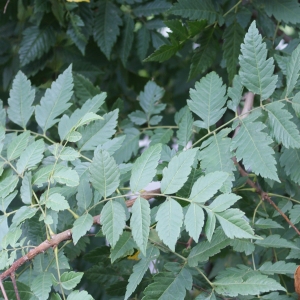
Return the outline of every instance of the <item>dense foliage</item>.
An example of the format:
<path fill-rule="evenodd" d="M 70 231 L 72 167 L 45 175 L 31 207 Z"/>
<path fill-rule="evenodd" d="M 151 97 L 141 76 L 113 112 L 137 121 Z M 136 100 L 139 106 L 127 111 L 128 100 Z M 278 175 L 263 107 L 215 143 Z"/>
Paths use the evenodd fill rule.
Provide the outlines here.
<path fill-rule="evenodd" d="M 255 0 L 251 1 L 211 0 L 134 0 L 96 1 L 78 3 L 55 0 L 9 0 L 0 19 L 0 66 L 1 70 L 0 133 L 0 284 L 3 299 L 81 299 L 179 299 L 213 300 L 218 299 L 296 299 L 300 289 L 300 278 L 294 291 L 294 274 L 300 259 L 300 159 L 300 47 L 299 42 L 300 6 L 296 0 Z"/>

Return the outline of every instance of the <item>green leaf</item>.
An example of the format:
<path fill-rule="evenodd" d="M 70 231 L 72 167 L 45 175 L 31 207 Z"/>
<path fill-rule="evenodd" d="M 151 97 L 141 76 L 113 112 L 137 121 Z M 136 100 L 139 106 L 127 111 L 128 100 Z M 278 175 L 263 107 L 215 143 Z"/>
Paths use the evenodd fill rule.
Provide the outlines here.
<path fill-rule="evenodd" d="M 27 219 L 29 219 L 33 217 L 38 210 L 39 209 L 27 206 L 23 206 L 18 209 L 18 210 L 15 214 L 12 220 L 13 224 L 15 224 L 15 226 L 17 226 L 21 223 Z"/>
<path fill-rule="evenodd" d="M 190 140 L 191 137 L 193 133 L 193 124 L 194 120 L 192 115 L 190 111 L 187 109 L 186 109 L 184 114 L 180 120 L 179 124 L 179 128 L 177 132 L 178 144 L 184 147 L 185 147 Z"/>
<path fill-rule="evenodd" d="M 284 261 L 278 261 L 273 264 L 270 262 L 268 261 L 264 263 L 259 269 L 262 273 L 267 275 L 282 274 L 294 274 L 297 267 L 298 266 L 294 263 L 287 263 Z"/>
<path fill-rule="evenodd" d="M 133 112 L 128 115 L 129 119 L 134 123 L 138 125 L 142 125 L 146 123 L 147 121 L 147 115 L 143 112 L 139 110 L 137 110 Z"/>
<path fill-rule="evenodd" d="M 106 55 L 107 59 L 110 59 L 110 55 L 113 47 L 120 32 L 119 28 L 122 24 L 122 20 L 119 16 L 120 12 L 119 8 L 115 6 L 112 2 L 107 1 L 103 1 L 98 4 L 97 14 L 95 16 L 94 30 L 93 33 L 94 39 L 100 48 L 102 52 Z"/>
<path fill-rule="evenodd" d="M 264 9 L 268 16 L 269 16 L 273 15 L 278 21 L 282 21 L 286 23 L 290 23 L 295 24 L 299 23 L 299 21 L 300 7 L 298 2 L 293 0 L 272 0 L 274 1 L 266 0 L 259 1 L 259 3 L 263 5 Z"/>
<path fill-rule="evenodd" d="M 290 218 L 290 220 L 295 226 L 298 222 L 299 224 L 300 218 L 300 205 L 294 205 L 292 209 L 289 212 Z"/>
<path fill-rule="evenodd" d="M 223 184 L 227 179 L 229 175 L 229 174 L 224 172 L 218 171 L 216 171 L 205 176 L 201 176 L 193 185 L 189 199 L 194 202 L 200 203 L 204 203 L 213 197 L 222 186 Z"/>
<path fill-rule="evenodd" d="M 149 48 L 150 40 L 150 32 L 146 27 L 144 24 L 139 31 L 138 29 L 137 36 L 137 53 L 141 61 L 146 57 Z"/>
<path fill-rule="evenodd" d="M 50 272 L 42 272 L 44 273 L 40 274 L 34 278 L 31 284 L 31 291 L 37 296 L 39 300 L 47 300 L 49 296 L 50 290 L 51 292 L 52 282 L 52 276 Z"/>
<path fill-rule="evenodd" d="M 88 300 L 94 300 L 94 298 L 85 291 L 81 291 L 75 290 L 76 291 L 72 291 L 68 296 L 67 300 L 83 300 L 81 299 Z"/>
<path fill-rule="evenodd" d="M 158 164 L 160 157 L 162 147 L 160 143 L 150 147 L 144 152 L 142 154 L 134 163 L 132 168 L 132 172 L 130 180 L 130 187 L 133 192 L 137 192 L 141 190 L 147 186 L 152 180 L 156 173 L 156 168 Z"/>
<path fill-rule="evenodd" d="M 199 42 L 201 46 L 197 48 L 192 58 L 192 63 L 190 67 L 189 78 L 189 80 L 200 75 L 201 74 L 207 71 L 207 70 L 215 61 L 217 56 L 219 44 L 214 36 L 214 28 L 210 28 L 205 31 L 204 31 L 202 36 L 199 40 Z"/>
<path fill-rule="evenodd" d="M 228 95 L 231 100 L 227 101 L 227 107 L 233 111 L 235 113 L 237 112 L 237 108 L 242 98 L 243 88 L 243 86 L 241 82 L 241 78 L 239 75 L 235 75 L 233 81 L 232 87 L 229 87 L 228 90 Z"/>
<path fill-rule="evenodd" d="M 295 86 L 299 76 L 300 66 L 300 45 L 298 45 L 298 47 L 293 51 L 291 56 L 287 64 L 286 84 L 286 86 L 287 84 L 285 97 L 288 97 L 293 90 Z M 297 4 L 299 12 L 300 14 L 300 9 L 299 4 Z"/>
<path fill-rule="evenodd" d="M 240 26 L 238 22 L 234 22 L 224 30 L 223 36 L 223 40 L 224 40 L 222 49 L 223 51 L 223 57 L 226 61 L 226 65 L 228 74 L 228 78 L 230 82 L 232 81 L 234 77 L 237 73 L 238 59 L 240 51 L 240 46 L 243 41 L 244 36 L 245 34 L 244 29 Z"/>
<path fill-rule="evenodd" d="M 146 255 L 146 250 L 148 241 L 150 226 L 150 206 L 148 201 L 141 197 L 138 197 L 135 201 L 133 206 L 132 207 L 132 216 L 130 222 L 130 226 L 132 230 L 132 234 L 135 241 L 137 245 L 143 254 Z"/>
<path fill-rule="evenodd" d="M 92 227 L 93 221 L 93 217 L 89 214 L 87 213 L 81 216 L 74 222 L 72 230 L 72 237 L 74 245 L 76 245 L 80 238 L 85 235 L 88 230 Z"/>
<path fill-rule="evenodd" d="M 102 225 L 102 230 L 111 246 L 114 248 L 120 237 L 122 233 L 125 226 L 126 216 L 125 211 L 123 207 L 119 202 L 110 200 L 106 203 L 101 212 L 101 216 L 100 221 Z"/>
<path fill-rule="evenodd" d="M 61 275 L 60 280 L 60 282 L 63 288 L 67 290 L 72 290 L 80 281 L 84 273 L 82 272 L 76 272 L 73 271 L 69 272 L 65 272 Z"/>
<path fill-rule="evenodd" d="M 10 161 L 15 159 L 19 157 L 23 152 L 26 148 L 29 140 L 30 135 L 29 131 L 26 131 L 22 133 L 14 138 L 8 146 L 7 149 L 7 159 Z"/>
<path fill-rule="evenodd" d="M 116 151 L 120 149 L 126 137 L 125 135 L 122 136 L 114 138 L 111 140 L 109 140 L 103 144 L 98 146 L 95 151 L 99 151 L 101 149 L 105 150 L 111 155 L 113 155 Z"/>
<path fill-rule="evenodd" d="M 178 202 L 171 198 L 168 198 L 164 203 L 160 205 L 156 215 L 156 220 L 157 222 L 156 229 L 161 240 L 173 251 L 175 251 L 175 246 L 180 233 L 180 229 L 182 225 L 183 215 L 182 208 Z"/>
<path fill-rule="evenodd" d="M 299 118 L 300 114 L 300 92 L 299 92 L 297 93 L 296 93 L 292 100 L 292 106 L 295 112 L 297 117 Z"/>
<path fill-rule="evenodd" d="M 101 150 L 97 152 L 96 151 L 93 161 L 90 166 L 91 182 L 95 189 L 98 190 L 101 195 L 105 198 L 109 196 L 118 188 L 120 180 L 119 181 L 120 172 L 118 167 L 113 157 L 110 156 L 108 152 L 104 150 Z"/>
<path fill-rule="evenodd" d="M 244 212 L 243 212 L 238 209 L 228 209 L 228 210 L 221 212 L 216 213 L 216 216 L 223 230 L 228 237 L 232 239 L 236 237 L 237 238 L 257 238 L 254 234 L 253 230 L 250 226 L 248 222 L 244 219 Z"/>
<path fill-rule="evenodd" d="M 254 226 L 259 228 L 266 229 L 279 228 L 283 228 L 283 226 L 282 226 L 276 222 L 270 219 L 261 219 L 263 218 L 259 219 L 255 222 Z"/>
<path fill-rule="evenodd" d="M 228 177 L 224 182 L 221 191 L 226 192 L 230 192 L 232 187 L 232 182 L 234 179 L 233 171 L 235 170 L 234 164 L 231 158 L 235 155 L 230 151 L 231 139 L 227 137 L 232 130 L 228 128 L 222 130 L 216 134 L 212 135 L 209 139 L 206 140 L 201 144 L 200 151 L 198 158 L 201 162 L 201 166 L 205 171 L 206 174 L 217 171 L 220 171 L 228 173 Z"/>
<path fill-rule="evenodd" d="M 76 109 L 73 114 L 69 117 L 67 115 L 63 115 L 58 125 L 58 132 L 61 140 L 64 140 L 74 129 L 80 121 L 85 116 L 90 112 L 97 113 L 101 105 L 103 104 L 106 97 L 106 93 L 101 93 L 91 98 L 93 99 L 89 99 L 84 103 L 80 109 Z M 75 92 L 76 90 L 76 84 L 75 86 Z M 76 77 L 75 75 L 74 80 Z"/>
<path fill-rule="evenodd" d="M 180 153 L 178 156 L 174 156 L 171 160 L 167 167 L 163 171 L 163 178 L 161 182 L 161 189 L 162 193 L 167 194 L 172 194 L 178 191 L 184 184 L 187 181 L 189 173 L 191 172 L 191 167 L 194 161 L 197 150 L 198 152 L 198 147 L 193 149 L 190 149 Z"/>
<path fill-rule="evenodd" d="M 111 251 L 110 257 L 111 259 L 111 263 L 113 263 L 119 258 L 121 258 L 125 256 L 132 255 L 134 252 L 134 248 L 136 248 L 137 247 L 135 242 L 134 241 L 131 236 L 131 233 L 127 231 L 124 231 L 115 246 Z"/>
<path fill-rule="evenodd" d="M 266 292 L 275 290 L 279 290 L 286 291 L 283 287 L 273 279 L 267 277 L 267 276 L 258 274 L 244 280 L 241 278 L 237 278 L 233 276 L 224 278 L 214 281 L 215 291 L 220 294 L 227 296 L 234 297 L 238 296 L 238 294 L 243 295 L 257 295 Z"/>
<path fill-rule="evenodd" d="M 59 157 L 61 160 L 68 161 L 73 161 L 78 158 L 80 157 L 80 153 L 72 148 L 70 147 L 64 147 L 64 149 L 60 152 Z"/>
<path fill-rule="evenodd" d="M 213 291 L 211 294 L 207 294 L 204 292 L 202 292 L 202 293 L 198 295 L 195 299 L 196 300 L 217 300 L 216 296 L 215 295 Z"/>
<path fill-rule="evenodd" d="M 120 50 L 120 54 L 121 60 L 124 66 L 126 66 L 126 62 L 127 62 L 132 46 L 134 37 L 133 31 L 134 33 L 134 26 L 135 26 L 134 22 L 132 18 L 129 14 L 125 14 L 124 17 L 125 25 L 124 30 L 123 30 L 121 35 L 122 37 Z"/>
<path fill-rule="evenodd" d="M 7 110 L 8 116 L 10 120 L 21 127 L 25 129 L 28 122 L 30 118 L 34 111 L 34 107 L 32 106 L 35 96 L 35 90 L 31 88 L 31 83 L 23 73 L 20 70 L 13 81 L 12 88 L 10 91 L 10 97 L 8 100 L 9 107 Z"/>
<path fill-rule="evenodd" d="M 250 241 L 246 239 L 238 239 L 234 238 L 236 239 L 230 241 L 230 246 L 232 246 L 234 251 L 241 252 L 245 252 L 246 255 L 249 255 L 253 253 L 255 249 L 255 245 Z"/>
<path fill-rule="evenodd" d="M 204 224 L 204 213 L 202 208 L 195 203 L 191 203 L 185 215 L 184 223 L 187 230 L 189 234 L 195 241 L 197 243 Z"/>
<path fill-rule="evenodd" d="M 93 198 L 93 194 L 92 189 L 88 180 L 81 179 L 79 183 L 78 190 L 78 192 L 76 196 L 78 207 L 80 207 L 84 209 L 84 210 L 88 209 L 91 203 Z"/>
<path fill-rule="evenodd" d="M 273 234 L 275 235 L 270 235 L 262 240 L 258 240 L 254 243 L 257 245 L 268 248 L 286 248 L 299 250 L 299 247 L 298 247 L 293 243 L 292 242 L 280 237 L 278 234 Z"/>
<path fill-rule="evenodd" d="M 285 173 L 295 182 L 299 184 L 300 184 L 300 150 L 298 149 L 288 149 L 284 148 L 282 154 L 280 158 L 280 163 L 283 168 L 284 166 Z"/>
<path fill-rule="evenodd" d="M 199 243 L 193 248 L 192 249 L 188 257 L 188 262 L 189 266 L 193 267 L 197 266 L 199 262 L 203 262 L 208 260 L 210 256 L 211 257 L 220 252 L 220 250 L 224 248 L 229 245 L 230 241 L 230 239 L 226 236 L 222 230 L 218 229 L 213 236 L 212 240 L 210 242 L 208 241 L 203 241 Z"/>
<path fill-rule="evenodd" d="M 174 272 L 162 272 L 154 276 L 154 282 L 147 286 L 144 292 L 145 296 L 142 298 L 143 300 L 166 299 L 178 299 L 184 299 L 186 295 L 186 290 L 190 291 L 192 288 L 193 279 L 190 272 L 187 268 L 184 267 L 174 274 Z"/>
<path fill-rule="evenodd" d="M 29 145 L 21 155 L 16 165 L 18 173 L 20 174 L 24 172 L 27 169 L 31 169 L 37 165 L 43 158 L 43 154 L 45 147 L 44 141 L 41 139 L 37 141 L 36 141 Z"/>
<path fill-rule="evenodd" d="M 67 201 L 64 196 L 61 195 L 57 193 L 52 193 L 54 194 L 49 195 L 48 199 L 46 201 L 46 207 L 49 208 L 50 208 L 55 211 L 59 211 L 69 209 L 70 207 Z"/>
<path fill-rule="evenodd" d="M 183 41 L 189 38 L 189 36 L 188 31 L 186 27 L 182 22 L 183 21 L 179 20 L 173 19 L 175 20 L 168 20 L 164 21 L 165 25 L 172 31 L 172 36 L 176 37 L 177 40 Z"/>
<path fill-rule="evenodd" d="M 25 173 L 22 180 L 22 185 L 20 189 L 21 198 L 23 203 L 26 204 L 31 204 L 32 198 L 32 185 L 31 183 L 32 179 L 31 172 L 27 173 Z"/>
<path fill-rule="evenodd" d="M 210 209 L 214 212 L 221 212 L 226 210 L 240 199 L 241 199 L 241 197 L 234 194 L 222 194 L 224 195 L 220 195 L 207 207 Z"/>
<path fill-rule="evenodd" d="M 195 89 L 190 89 L 190 94 L 191 100 L 187 100 L 187 103 L 190 109 L 204 121 L 196 121 L 194 124 L 199 127 L 209 129 L 209 126 L 214 125 L 223 115 L 227 108 L 223 108 L 224 104 L 226 103 L 227 97 L 225 96 L 226 92 L 226 87 L 223 83 L 221 78 L 214 72 L 211 72 L 195 84 Z"/>
<path fill-rule="evenodd" d="M 266 126 L 262 122 L 254 121 L 258 116 L 259 112 L 255 115 L 251 114 L 246 119 L 240 119 L 241 126 L 236 136 L 232 140 L 231 149 L 232 151 L 236 150 L 236 155 L 237 161 L 243 160 L 243 164 L 246 169 L 251 169 L 254 173 L 263 177 L 272 179 L 279 182 L 279 179 L 277 174 L 276 165 L 275 167 L 276 162 L 274 156 L 274 150 L 269 146 L 273 141 L 266 133 L 262 131 Z"/>
<path fill-rule="evenodd" d="M 18 176 L 14 175 L 10 175 L 12 176 L 7 177 L 0 182 L 0 197 L 3 198 L 4 198 L 14 190 L 17 185 L 19 180 Z"/>
<path fill-rule="evenodd" d="M 178 0 L 169 11 L 169 13 L 173 14 L 178 15 L 181 17 L 187 18 L 190 20 L 200 20 L 204 19 L 208 21 L 209 25 L 215 22 L 217 18 L 217 12 L 213 4 L 210 0 Z"/>
<path fill-rule="evenodd" d="M 80 127 L 78 131 L 82 134 L 82 139 L 77 143 L 80 151 L 89 150 L 93 150 L 100 144 L 106 143 L 110 137 L 116 133 L 115 127 L 117 126 L 118 110 L 117 109 L 104 115 L 103 116 L 103 120 L 99 120 L 92 123 L 84 127 Z"/>
<path fill-rule="evenodd" d="M 159 254 L 160 254 L 158 249 L 156 247 L 152 246 L 147 249 L 146 256 L 142 255 L 140 255 L 141 259 L 138 263 L 134 265 L 132 274 L 130 275 L 127 287 L 126 288 L 126 293 L 124 299 L 127 300 L 134 291 L 139 284 L 143 278 L 144 274 L 145 274 L 149 267 L 150 262 L 158 258 Z"/>
<path fill-rule="evenodd" d="M 60 168 L 54 171 L 54 173 L 52 177 L 53 179 L 62 184 L 66 184 L 66 185 L 71 187 L 78 186 L 79 184 L 79 177 L 77 172 L 67 167 L 62 167 L 64 168 Z"/>
<path fill-rule="evenodd" d="M 65 70 L 63 74 L 59 75 L 57 80 L 51 84 L 51 88 L 46 90 L 45 94 L 42 98 L 40 104 L 36 106 L 36 112 L 35 116 L 38 124 L 43 130 L 45 132 L 60 120 L 56 118 L 70 107 L 71 103 L 67 102 L 70 100 L 73 93 L 72 89 L 73 87 L 72 71 L 71 66 Z"/>
<path fill-rule="evenodd" d="M 154 1 L 146 3 L 147 4 L 140 5 L 133 9 L 133 13 L 138 17 L 142 17 L 143 16 L 148 17 L 152 15 L 154 15 L 161 14 L 167 10 L 171 7 L 171 4 L 168 2 L 164 0 L 154 0 Z"/>
<path fill-rule="evenodd" d="M 41 29 L 36 26 L 32 26 L 26 28 L 23 32 L 23 36 L 19 50 L 19 54 L 21 66 L 24 66 L 32 61 L 41 58 L 43 54 L 48 52 L 52 46 L 54 46 L 56 40 L 54 30 L 50 25 Z"/>
<path fill-rule="evenodd" d="M 294 117 L 283 107 L 286 106 L 282 103 L 277 101 L 277 102 L 272 103 L 266 107 L 267 112 L 268 110 L 269 122 L 272 130 L 271 131 L 272 135 L 278 143 L 282 143 L 284 147 L 289 148 L 289 147 L 294 148 L 300 148 L 300 136 L 297 127 L 291 120 Z"/>
<path fill-rule="evenodd" d="M 89 112 L 85 114 L 76 125 L 76 130 L 79 126 L 80 127 L 89 123 L 96 120 L 103 119 L 102 117 L 98 115 L 93 112 Z"/>
<path fill-rule="evenodd" d="M 154 130 L 154 134 L 151 138 L 151 145 L 158 144 L 158 143 L 165 144 L 169 142 L 173 135 L 173 130 L 169 128 L 167 129 L 159 128 Z"/>
<path fill-rule="evenodd" d="M 239 56 L 240 68 L 239 74 L 241 78 L 243 85 L 250 91 L 261 96 L 261 100 L 265 100 L 272 95 L 276 87 L 277 79 L 277 75 L 273 75 L 274 69 L 274 59 L 272 58 L 267 59 L 267 53 L 266 44 L 262 42 L 262 37 L 256 27 L 256 23 L 254 20 L 249 28 L 244 40 L 244 44 L 241 45 L 241 49 L 242 55 Z"/>
<path fill-rule="evenodd" d="M 153 53 L 144 60 L 144 62 L 155 61 L 162 62 L 167 60 L 177 53 L 181 48 L 183 46 L 178 43 L 173 42 L 171 45 L 162 45 Z M 159 1 L 161 0 L 157 0 Z"/>

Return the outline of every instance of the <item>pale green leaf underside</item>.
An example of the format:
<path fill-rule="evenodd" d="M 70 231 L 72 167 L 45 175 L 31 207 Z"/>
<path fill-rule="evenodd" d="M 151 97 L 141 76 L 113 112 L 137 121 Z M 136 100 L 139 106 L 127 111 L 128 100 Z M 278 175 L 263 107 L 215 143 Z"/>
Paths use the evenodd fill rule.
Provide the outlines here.
<path fill-rule="evenodd" d="M 300 184 L 300 150 L 298 149 L 288 149 L 284 148 L 282 154 L 280 158 L 280 163 L 283 168 L 284 166 L 285 173 L 295 182 L 299 184 Z"/>
<path fill-rule="evenodd" d="M 89 214 L 85 214 L 81 216 L 74 222 L 74 224 L 72 230 L 72 236 L 74 244 L 76 245 L 79 239 L 84 235 L 85 235 L 88 230 L 90 230 L 91 227 L 93 223 L 93 217 Z"/>
<path fill-rule="evenodd" d="M 265 262 L 259 269 L 263 274 L 271 275 L 278 274 L 294 274 L 297 267 L 296 263 L 287 263 L 284 261 L 278 261 L 273 264 L 271 263 L 273 262 L 267 261 L 269 262 Z"/>
<path fill-rule="evenodd" d="M 52 281 L 52 277 L 51 273 L 47 272 L 43 272 L 41 275 L 40 273 L 38 277 L 37 275 L 32 282 L 31 287 L 31 291 L 37 296 L 39 300 L 47 300 L 49 296 L 50 290 L 51 292 Z"/>
<path fill-rule="evenodd" d="M 60 280 L 61 283 L 64 289 L 70 290 L 74 288 L 80 281 L 84 273 L 82 272 L 76 272 L 72 271 L 70 272 L 66 272 L 61 275 Z"/>
<path fill-rule="evenodd" d="M 300 45 L 298 45 L 296 49 L 293 52 L 287 64 L 287 66 L 286 73 L 287 71 L 286 78 L 286 97 L 288 97 L 294 88 L 298 79 L 299 75 L 300 67 Z M 298 3 L 298 8 L 300 14 L 300 8 Z"/>
<path fill-rule="evenodd" d="M 199 205 L 195 203 L 191 203 L 186 213 L 185 217 L 184 222 L 186 229 L 189 234 L 194 240 L 197 243 L 204 224 L 204 214 L 203 210 Z"/>
<path fill-rule="evenodd" d="M 257 240 L 255 243 L 255 244 L 260 246 L 270 248 L 268 247 L 275 248 L 286 248 L 298 250 L 300 249 L 293 243 L 292 242 L 280 237 L 278 234 L 273 234 L 275 235 L 270 235 L 262 240 Z"/>

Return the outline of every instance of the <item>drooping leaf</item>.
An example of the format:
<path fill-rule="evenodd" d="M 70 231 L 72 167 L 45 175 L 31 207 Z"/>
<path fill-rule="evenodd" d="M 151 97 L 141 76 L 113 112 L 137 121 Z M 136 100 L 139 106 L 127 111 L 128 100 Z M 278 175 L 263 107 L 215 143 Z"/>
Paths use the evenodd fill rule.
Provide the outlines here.
<path fill-rule="evenodd" d="M 274 138 L 278 143 L 282 143 L 285 148 L 300 148 L 300 137 L 299 132 L 295 124 L 291 120 L 292 116 L 284 107 L 285 105 L 281 102 L 274 102 L 267 106 L 266 109 L 268 111 L 269 121 L 272 130 L 271 131 Z"/>
<path fill-rule="evenodd" d="M 223 37 L 224 41 L 222 49 L 223 49 L 223 56 L 226 61 L 226 65 L 228 74 L 229 81 L 231 82 L 237 73 L 238 58 L 240 51 L 240 46 L 243 41 L 244 36 L 245 34 L 244 29 L 240 26 L 238 22 L 234 22 L 224 30 Z"/>
<path fill-rule="evenodd" d="M 132 230 L 132 234 L 135 241 L 137 245 L 143 254 L 146 255 L 146 251 L 149 234 L 150 226 L 150 206 L 148 201 L 141 197 L 138 197 L 135 201 L 134 205 L 132 207 L 132 216 L 130 220 L 130 226 Z"/>
<path fill-rule="evenodd" d="M 205 207 L 204 207 L 206 211 L 207 215 L 207 220 L 205 226 L 205 230 L 206 236 L 209 242 L 212 240 L 212 237 L 215 230 L 216 222 L 216 217 L 214 213 L 210 210 Z"/>
<path fill-rule="evenodd" d="M 134 22 L 130 15 L 129 14 L 125 14 L 124 19 L 125 26 L 124 29 L 121 34 L 122 38 L 120 52 L 120 56 L 123 64 L 125 67 L 127 62 L 132 46 L 134 37 L 133 33 L 134 29 Z"/>
<path fill-rule="evenodd" d="M 30 287 L 33 293 L 41 300 L 47 300 L 49 296 L 50 290 L 51 292 L 52 280 L 52 276 L 50 272 L 42 272 L 44 273 L 40 274 L 34 278 Z"/>
<path fill-rule="evenodd" d="M 191 237 L 193 238 L 196 243 L 197 243 L 204 224 L 204 213 L 202 208 L 196 203 L 191 203 L 185 215 L 184 222 L 186 229 Z"/>
<path fill-rule="evenodd" d="M 190 89 L 190 94 L 191 100 L 187 100 L 187 103 L 190 109 L 202 119 L 202 121 L 196 121 L 194 124 L 199 127 L 209 129 L 209 127 L 217 122 L 223 115 L 226 109 L 223 107 L 227 99 L 226 95 L 226 88 L 223 84 L 222 80 L 215 72 L 211 72 L 195 84 L 195 89 Z"/>
<path fill-rule="evenodd" d="M 293 52 L 290 58 L 289 59 L 287 66 L 287 71 L 286 69 L 287 75 L 287 79 L 286 95 L 284 96 L 288 97 L 294 88 L 298 79 L 299 75 L 300 67 L 300 45 L 298 45 L 298 46 Z M 299 13 L 300 11 L 300 7 L 298 3 L 297 6 Z M 291 11 L 290 13 L 294 12 L 295 11 Z"/>
<path fill-rule="evenodd" d="M 60 120 L 56 118 L 71 106 L 69 102 L 73 93 L 72 91 L 73 85 L 72 71 L 70 66 L 65 70 L 63 74 L 59 75 L 56 81 L 52 83 L 51 88 L 46 90 L 45 94 L 42 98 L 40 104 L 36 106 L 36 112 L 35 116 L 38 124 L 43 130 L 45 132 Z"/>
<path fill-rule="evenodd" d="M 174 272 L 163 272 L 155 275 L 153 283 L 147 286 L 147 287 L 144 291 L 145 296 L 142 298 L 143 300 L 164 299 L 172 299 L 175 294 L 177 299 L 184 299 L 186 294 L 187 289 L 189 292 L 192 288 L 192 278 L 191 274 L 187 268 L 184 267 L 174 274 Z"/>
<path fill-rule="evenodd" d="M 28 173 L 26 172 L 23 177 L 22 181 L 22 185 L 20 190 L 22 202 L 25 204 L 31 204 L 32 198 L 32 185 L 31 180 L 32 182 L 32 177 L 30 172 Z"/>
<path fill-rule="evenodd" d="M 41 58 L 42 55 L 50 50 L 51 47 L 54 46 L 55 40 L 56 40 L 53 28 L 49 26 L 42 28 L 36 26 L 32 26 L 26 28 L 23 32 L 23 38 L 21 42 L 19 53 L 20 58 L 21 66 L 24 66 L 34 60 Z"/>
<path fill-rule="evenodd" d="M 72 236 L 74 244 L 76 245 L 80 238 L 85 235 L 88 230 L 90 230 L 91 227 L 93 223 L 93 217 L 89 214 L 87 213 L 81 216 L 74 222 L 72 230 Z"/>
<path fill-rule="evenodd" d="M 193 117 L 191 113 L 187 108 L 184 114 L 181 118 L 179 124 L 179 128 L 177 132 L 178 144 L 183 146 L 184 147 L 186 146 L 190 139 L 192 135 L 193 131 L 193 121 L 194 121 Z"/>
<path fill-rule="evenodd" d="M 112 2 L 107 1 L 103 1 L 98 4 L 97 14 L 95 16 L 94 30 L 93 33 L 94 39 L 100 48 L 102 52 L 106 55 L 107 59 L 110 59 L 110 55 L 113 47 L 120 32 L 119 28 L 122 24 L 122 20 L 119 16 L 120 12 L 119 8 L 115 6 Z"/>
<path fill-rule="evenodd" d="M 156 247 L 152 246 L 147 249 L 146 256 L 140 254 L 141 259 L 138 263 L 134 265 L 132 274 L 130 275 L 128 284 L 126 288 L 125 300 L 127 300 L 130 296 L 135 290 L 138 285 L 141 281 L 149 266 L 149 263 L 154 260 L 159 256 L 159 251 Z"/>
<path fill-rule="evenodd" d="M 148 52 L 150 41 L 150 31 L 145 27 L 147 26 L 142 26 L 139 31 L 138 29 L 137 36 L 137 53 L 141 61 L 146 57 Z"/>
<path fill-rule="evenodd" d="M 111 246 L 114 248 L 120 237 L 122 233 L 125 226 L 126 217 L 124 208 L 123 207 L 119 202 L 110 200 L 106 203 L 101 212 L 101 216 L 100 221 L 102 225 L 102 230 Z"/>
<path fill-rule="evenodd" d="M 240 119 L 241 126 L 236 136 L 232 139 L 231 150 L 236 150 L 236 157 L 238 162 L 243 159 L 243 163 L 246 169 L 251 169 L 254 173 L 262 176 L 263 177 L 272 179 L 279 182 L 275 164 L 274 151 L 270 146 L 273 141 L 267 134 L 262 131 L 266 126 L 261 122 L 254 120 L 259 116 L 260 112 L 256 114 L 253 113 L 245 119 Z"/>
<path fill-rule="evenodd" d="M 113 157 L 110 156 L 108 152 L 104 150 L 101 150 L 97 152 L 96 151 L 93 161 L 90 166 L 91 182 L 95 189 L 98 190 L 101 195 L 106 198 L 112 194 L 116 190 L 119 185 L 119 181 L 120 173 L 119 169 Z"/>
<path fill-rule="evenodd" d="M 175 250 L 175 246 L 180 233 L 180 229 L 182 225 L 183 215 L 182 208 L 178 202 L 171 198 L 168 198 L 159 208 L 156 215 L 156 220 L 157 222 L 156 229 L 161 240 L 173 251 Z"/>
<path fill-rule="evenodd" d="M 230 241 L 230 239 L 225 235 L 223 231 L 219 229 L 215 233 L 211 241 L 204 241 L 200 243 L 199 243 L 193 248 L 192 249 L 188 257 L 188 262 L 189 266 L 193 267 L 198 265 L 199 262 L 207 261 L 209 257 L 211 257 L 220 252 L 220 250 L 224 248 L 229 245 Z"/>
<path fill-rule="evenodd" d="M 294 263 L 287 263 L 284 261 L 278 261 L 273 264 L 269 261 L 268 261 L 264 263 L 259 269 L 262 273 L 267 275 L 282 274 L 294 274 L 297 267 L 298 266 Z"/>
<path fill-rule="evenodd" d="M 132 192 L 137 192 L 146 187 L 152 180 L 156 172 L 156 168 L 158 164 L 160 158 L 161 148 L 161 144 L 157 144 L 152 146 L 142 153 L 142 155 L 137 159 L 133 165 L 132 170 L 132 174 L 130 180 L 130 185 Z"/>
<path fill-rule="evenodd" d="M 241 78 L 239 75 L 235 75 L 233 79 L 233 83 L 231 88 L 230 86 L 228 89 L 228 95 L 231 100 L 230 99 L 227 103 L 227 107 L 236 113 L 237 112 L 237 108 L 242 98 L 243 87 L 241 83 Z"/>
<path fill-rule="evenodd" d="M 18 173 L 23 173 L 26 169 L 30 169 L 35 166 L 42 160 L 45 147 L 44 141 L 41 139 L 37 141 L 36 141 L 29 145 L 21 155 L 16 165 Z"/>
<path fill-rule="evenodd" d="M 190 174 L 192 164 L 193 164 L 196 153 L 199 149 L 197 148 L 187 150 L 172 158 L 168 166 L 163 171 L 163 178 L 161 182 L 161 189 L 162 193 L 167 194 L 172 194 L 178 191 L 184 184 L 188 178 L 189 172 Z"/>
<path fill-rule="evenodd" d="M 93 197 L 93 194 L 92 189 L 88 180 L 85 180 L 81 178 L 78 188 L 78 192 L 76 196 L 78 206 L 86 210 L 90 205 L 92 201 Z"/>
<path fill-rule="evenodd" d="M 267 99 L 274 91 L 276 86 L 277 80 L 277 75 L 273 75 L 274 69 L 274 59 L 272 58 L 267 59 L 267 53 L 266 44 L 262 41 L 262 37 L 256 27 L 256 23 L 257 22 L 253 21 L 248 30 L 245 36 L 244 42 L 241 46 L 242 55 L 239 56 L 240 70 L 239 74 L 241 78 L 243 84 L 250 91 L 261 96 L 261 100 Z"/>
<path fill-rule="evenodd" d="M 11 121 L 25 129 L 28 122 L 30 118 L 34 111 L 34 107 L 32 106 L 35 96 L 35 90 L 31 88 L 31 83 L 23 73 L 20 70 L 13 81 L 12 88 L 10 91 L 10 97 L 8 100 L 9 107 L 7 110 L 8 115 Z"/>
<path fill-rule="evenodd" d="M 282 154 L 280 158 L 280 163 L 283 168 L 284 166 L 284 169 L 287 175 L 290 176 L 293 181 L 299 184 L 300 184 L 300 150 L 298 149 L 288 149 L 284 148 Z"/>

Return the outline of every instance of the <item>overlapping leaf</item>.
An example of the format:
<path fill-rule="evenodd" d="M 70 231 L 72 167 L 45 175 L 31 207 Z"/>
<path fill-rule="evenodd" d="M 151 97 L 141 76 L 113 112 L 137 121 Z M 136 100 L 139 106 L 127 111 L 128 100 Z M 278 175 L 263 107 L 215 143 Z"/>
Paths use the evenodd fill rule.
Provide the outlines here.
<path fill-rule="evenodd" d="M 300 67 L 300 45 L 298 45 L 298 46 L 293 52 L 288 62 L 286 72 L 287 80 L 286 78 L 287 83 L 286 92 L 286 97 L 288 97 L 294 88 L 298 79 L 299 75 Z M 300 12 L 300 8 L 299 4 L 297 4 L 299 12 Z"/>

